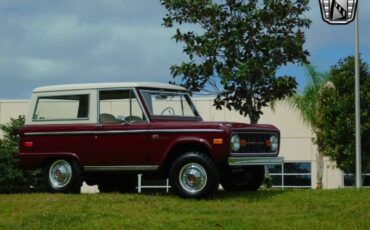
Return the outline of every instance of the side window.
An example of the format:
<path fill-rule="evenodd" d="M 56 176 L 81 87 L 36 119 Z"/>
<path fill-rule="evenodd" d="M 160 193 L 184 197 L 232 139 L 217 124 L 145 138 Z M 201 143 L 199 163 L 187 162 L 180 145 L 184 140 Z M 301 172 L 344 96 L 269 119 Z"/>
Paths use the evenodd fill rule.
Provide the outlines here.
<path fill-rule="evenodd" d="M 36 108 L 33 116 L 33 120 L 37 121 L 50 120 L 69 120 L 88 119 L 89 103 L 89 95 L 67 95 L 63 96 L 44 96 L 38 98 Z"/>
<path fill-rule="evenodd" d="M 138 101 L 133 91 L 131 90 L 112 90 L 108 91 L 100 91 L 99 96 L 99 104 L 100 108 L 99 117 L 99 123 L 110 123 L 115 124 L 113 123 L 132 122 L 142 122 L 146 120 L 142 110 Z"/>

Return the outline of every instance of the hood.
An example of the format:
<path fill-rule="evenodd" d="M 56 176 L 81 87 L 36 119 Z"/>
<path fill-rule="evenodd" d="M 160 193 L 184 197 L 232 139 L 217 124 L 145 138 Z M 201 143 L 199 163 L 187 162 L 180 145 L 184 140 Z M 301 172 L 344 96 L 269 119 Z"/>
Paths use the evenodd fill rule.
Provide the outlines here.
<path fill-rule="evenodd" d="M 223 125 L 232 129 L 245 129 L 262 130 L 273 130 L 278 131 L 278 130 L 275 126 L 268 124 L 249 124 L 245 123 L 231 122 L 222 122 Z"/>
<path fill-rule="evenodd" d="M 210 122 L 206 121 L 163 121 L 159 122 L 154 122 L 150 123 L 151 127 L 154 128 L 168 128 L 195 129 L 193 128 L 200 129 L 223 129 L 228 131 L 237 130 L 260 130 L 279 131 L 275 126 L 266 124 L 256 124 L 254 125 L 245 123 L 229 122 L 220 122 L 214 121 Z"/>

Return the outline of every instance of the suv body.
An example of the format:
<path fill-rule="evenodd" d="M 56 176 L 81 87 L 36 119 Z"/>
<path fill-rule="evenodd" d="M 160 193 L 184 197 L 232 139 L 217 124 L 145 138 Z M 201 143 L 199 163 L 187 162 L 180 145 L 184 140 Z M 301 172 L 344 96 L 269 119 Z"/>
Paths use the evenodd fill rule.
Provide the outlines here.
<path fill-rule="evenodd" d="M 204 122 L 192 102 L 185 88 L 173 85 L 154 83 L 99 83 L 51 86 L 36 88 L 33 92 L 29 111 L 25 124 L 20 131 L 20 151 L 19 156 L 21 168 L 26 169 L 43 168 L 43 175 L 46 186 L 50 192 L 79 192 L 83 181 L 90 185 L 98 185 L 101 191 L 129 190 L 135 187 L 135 173 L 143 173 L 148 176 L 169 178 L 173 188 L 180 196 L 197 198 L 210 195 L 221 184 L 226 190 L 256 190 L 264 180 L 264 164 L 281 164 L 283 159 L 278 157 L 280 137 L 279 130 L 272 125 L 255 125 L 226 122 Z"/>

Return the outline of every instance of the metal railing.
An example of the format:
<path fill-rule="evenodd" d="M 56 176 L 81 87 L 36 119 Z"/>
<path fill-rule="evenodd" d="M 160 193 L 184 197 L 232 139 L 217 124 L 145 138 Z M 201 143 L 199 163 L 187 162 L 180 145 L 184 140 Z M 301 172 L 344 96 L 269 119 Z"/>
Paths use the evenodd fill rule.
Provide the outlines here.
<path fill-rule="evenodd" d="M 142 189 L 166 189 L 166 193 L 168 193 L 171 187 L 169 184 L 169 179 L 165 179 L 166 183 L 165 185 L 143 185 L 142 182 L 143 182 L 142 178 L 142 174 L 138 174 L 138 183 L 136 188 L 139 194 L 140 193 L 142 192 Z"/>

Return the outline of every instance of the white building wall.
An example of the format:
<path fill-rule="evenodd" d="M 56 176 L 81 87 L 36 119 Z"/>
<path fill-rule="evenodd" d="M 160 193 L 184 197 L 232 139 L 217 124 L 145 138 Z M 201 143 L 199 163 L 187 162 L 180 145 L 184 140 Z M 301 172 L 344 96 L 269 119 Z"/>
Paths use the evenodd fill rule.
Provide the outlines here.
<path fill-rule="evenodd" d="M 279 128 L 281 132 L 281 145 L 280 154 L 285 157 L 285 162 L 311 162 L 312 172 L 312 182 L 311 187 L 315 189 L 316 183 L 316 159 L 317 151 L 315 145 L 312 144 L 313 135 L 309 127 L 301 121 L 299 113 L 285 103 L 277 103 L 275 110 L 273 111 L 269 108 L 265 108 L 259 122 L 261 124 L 272 124 Z M 248 123 L 249 119 L 242 116 L 237 111 L 230 111 L 226 109 L 220 110 L 215 109 L 212 98 L 196 97 L 192 99 L 199 112 L 205 121 L 222 121 L 241 122 Z M 10 118 L 18 117 L 18 115 L 23 115 L 27 114 L 29 102 L 28 100 L 0 100 L 0 124 L 4 124 L 10 121 Z M 342 172 L 334 167 L 333 163 L 325 159 L 324 175 L 323 178 L 324 188 L 337 188 L 343 186 Z M 95 187 L 92 191 L 96 191 Z"/>
<path fill-rule="evenodd" d="M 0 100 L 0 124 L 4 124 L 10 122 L 10 118 L 16 118 L 20 115 L 24 115 L 27 114 L 28 110 L 29 101 L 27 100 Z M 0 132 L 0 138 L 2 135 L 1 130 Z"/>

